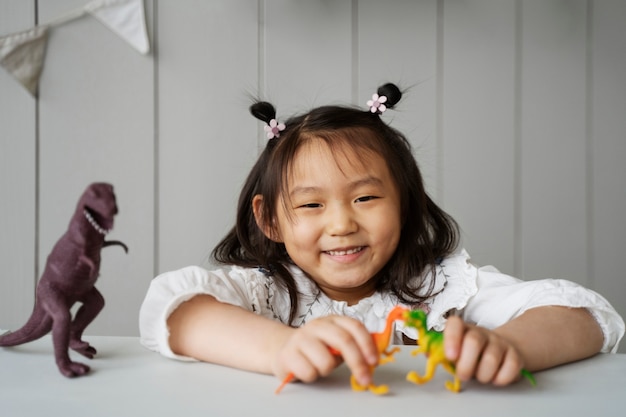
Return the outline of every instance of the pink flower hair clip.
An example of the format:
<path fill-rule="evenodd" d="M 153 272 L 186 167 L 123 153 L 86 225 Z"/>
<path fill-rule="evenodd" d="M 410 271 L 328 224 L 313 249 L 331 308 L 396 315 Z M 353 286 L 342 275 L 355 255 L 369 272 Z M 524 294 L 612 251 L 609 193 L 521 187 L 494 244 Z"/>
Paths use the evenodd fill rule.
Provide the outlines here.
<path fill-rule="evenodd" d="M 375 93 L 372 95 L 372 99 L 367 101 L 367 106 L 369 106 L 372 113 L 378 113 L 382 114 L 387 108 L 384 104 L 387 100 L 387 96 L 379 96 L 379 95 Z"/>
<path fill-rule="evenodd" d="M 279 124 L 276 119 L 271 119 L 268 125 L 264 126 L 264 129 L 267 135 L 267 139 L 271 139 L 280 137 L 280 132 L 284 130 L 285 128 L 285 124 L 281 123 Z"/>

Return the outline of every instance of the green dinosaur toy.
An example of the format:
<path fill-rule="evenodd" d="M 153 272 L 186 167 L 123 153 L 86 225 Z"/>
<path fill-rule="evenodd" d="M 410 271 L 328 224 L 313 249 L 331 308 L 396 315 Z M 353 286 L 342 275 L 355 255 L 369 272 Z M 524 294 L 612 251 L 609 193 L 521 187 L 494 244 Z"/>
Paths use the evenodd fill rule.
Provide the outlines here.
<path fill-rule="evenodd" d="M 419 347 L 410 353 L 413 355 L 423 353 L 428 357 L 426 367 L 426 373 L 422 376 L 418 375 L 415 371 L 410 371 L 406 377 L 407 380 L 416 384 L 421 384 L 430 381 L 434 375 L 437 365 L 440 365 L 453 376 L 453 381 L 446 381 L 445 385 L 447 389 L 453 392 L 459 392 L 461 388 L 460 379 L 457 377 L 454 363 L 447 359 L 444 352 L 443 343 L 443 333 L 438 331 L 428 329 L 426 324 L 427 322 L 427 314 L 421 310 L 411 310 L 404 314 L 405 325 L 417 329 Z M 522 369 L 521 374 L 528 379 L 532 386 L 537 385 L 534 376 L 527 369 Z"/>

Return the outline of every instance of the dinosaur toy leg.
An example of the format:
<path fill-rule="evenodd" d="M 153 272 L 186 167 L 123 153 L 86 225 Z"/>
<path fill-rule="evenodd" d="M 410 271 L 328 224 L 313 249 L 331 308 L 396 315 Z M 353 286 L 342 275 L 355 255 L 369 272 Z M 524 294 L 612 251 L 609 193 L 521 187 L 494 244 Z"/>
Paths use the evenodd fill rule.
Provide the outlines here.
<path fill-rule="evenodd" d="M 437 362 L 430 358 L 427 361 L 425 375 L 421 376 L 414 371 L 409 372 L 406 377 L 407 381 L 417 384 L 422 384 L 427 382 L 431 380 L 435 373 Z"/>
<path fill-rule="evenodd" d="M 454 380 L 452 381 L 446 381 L 445 385 L 448 390 L 456 393 L 460 391 L 461 387 L 460 379 L 456 376 L 455 367 L 448 361 L 437 357 L 437 355 L 431 355 L 427 361 L 425 374 L 421 376 L 414 371 L 409 372 L 406 377 L 407 381 L 417 384 L 422 384 L 431 380 L 435 374 L 436 366 L 440 364 L 453 376 Z"/>
<path fill-rule="evenodd" d="M 446 388 L 451 391 L 456 393 L 460 392 L 461 388 L 461 384 L 460 380 L 457 376 L 454 366 L 450 362 L 446 361 L 441 363 L 445 370 L 452 375 L 454 381 L 446 381 L 445 384 Z"/>
<path fill-rule="evenodd" d="M 82 335 L 87 326 L 91 323 L 104 307 L 105 301 L 98 289 L 94 288 L 80 299 L 82 305 L 71 324 L 69 338 L 69 347 L 84 356 L 91 359 L 97 352 L 90 344 L 82 340 Z"/>
<path fill-rule="evenodd" d="M 354 391 L 363 391 L 367 389 L 371 392 L 377 395 L 383 395 L 389 393 L 389 387 L 386 385 L 378 385 L 370 384 L 366 386 L 359 384 L 353 376 L 351 376 L 351 386 Z M 392 356 L 400 350 L 399 346 L 389 350 L 384 350 L 381 354 L 379 361 L 378 366 L 394 361 L 396 359 Z M 373 374 L 376 368 L 375 366 L 371 368 L 371 373 Z"/>
<path fill-rule="evenodd" d="M 73 377 L 82 375 L 88 372 L 90 368 L 86 365 L 76 362 L 72 362 L 68 354 L 71 319 L 70 307 L 64 297 L 57 291 L 47 286 L 41 286 L 38 290 L 41 288 L 46 294 L 44 307 L 53 321 L 52 328 L 52 336 L 56 362 L 60 372 L 67 377 Z"/>
<path fill-rule="evenodd" d="M 393 355 L 401 350 L 399 347 L 395 347 L 390 350 L 387 351 L 383 351 L 378 365 L 382 365 L 391 362 L 395 361 L 395 359 Z"/>
<path fill-rule="evenodd" d="M 373 385 L 375 384 L 363 385 L 359 384 L 354 376 L 351 376 L 350 380 L 351 384 L 352 391 L 363 391 L 368 390 L 373 393 L 377 395 L 383 395 L 388 393 L 389 389 L 387 385 Z"/>

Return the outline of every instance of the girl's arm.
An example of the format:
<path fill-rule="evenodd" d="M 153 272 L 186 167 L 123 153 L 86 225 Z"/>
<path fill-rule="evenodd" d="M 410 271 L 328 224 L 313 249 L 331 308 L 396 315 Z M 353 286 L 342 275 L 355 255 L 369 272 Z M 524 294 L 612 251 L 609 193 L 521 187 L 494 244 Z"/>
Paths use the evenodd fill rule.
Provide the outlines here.
<path fill-rule="evenodd" d="M 484 383 L 493 383 L 497 385 L 506 385 L 518 379 L 522 367 L 532 371 L 540 370 L 589 357 L 599 352 L 603 343 L 603 334 L 597 322 L 586 309 L 550 306 L 534 308 L 527 311 L 518 317 L 493 330 L 467 324 L 457 317 L 450 317 L 444 332 L 446 356 L 456 362 L 456 373 L 463 381 L 474 377 Z"/>
<path fill-rule="evenodd" d="M 273 374 L 283 379 L 290 372 L 298 379 L 308 382 L 329 374 L 341 362 L 328 350 L 329 346 L 340 351 L 345 362 L 357 379 L 365 385 L 371 382 L 370 366 L 378 361 L 378 356 L 372 337 L 362 323 L 348 317 L 330 316 L 313 320 L 299 328 L 293 328 L 245 310 L 239 307 L 220 302 L 210 295 L 198 295 L 180 305 L 170 316 L 167 322 L 170 332 L 169 343 L 173 352 L 200 360 L 256 372 Z"/>
<path fill-rule="evenodd" d="M 272 373 L 271 358 L 289 336 L 293 330 L 279 322 L 266 319 L 235 306 L 219 302 L 209 295 L 197 295 L 179 306 L 168 318 L 167 322 L 170 333 L 169 341 L 170 347 L 174 353 L 205 361 L 262 373 Z"/>
<path fill-rule="evenodd" d="M 512 320 L 494 331 L 501 336 L 517 346 L 525 360 L 525 366 L 530 370 L 540 370 L 586 358 L 598 353 L 602 348 L 604 337 L 600 327 L 588 310 L 583 308 L 572 308 L 556 306 L 548 306 L 530 309 L 517 318 Z"/>

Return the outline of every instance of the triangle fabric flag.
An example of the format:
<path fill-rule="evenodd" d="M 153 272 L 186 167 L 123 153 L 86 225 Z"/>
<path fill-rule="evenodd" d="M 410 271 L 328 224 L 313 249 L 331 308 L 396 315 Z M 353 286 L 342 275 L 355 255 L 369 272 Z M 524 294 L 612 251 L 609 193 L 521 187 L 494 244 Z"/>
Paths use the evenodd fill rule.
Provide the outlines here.
<path fill-rule="evenodd" d="M 6 36 L 0 38 L 0 64 L 34 96 L 37 96 L 40 76 L 43 68 L 48 36 L 48 26 L 39 26 L 23 32 L 16 33 Z"/>
<path fill-rule="evenodd" d="M 96 0 L 85 5 L 85 10 L 126 41 L 142 54 L 146 54 L 150 51 L 150 47 L 147 33 L 143 0 Z"/>

